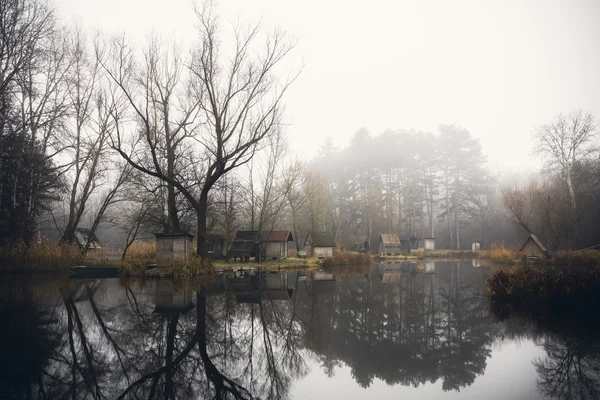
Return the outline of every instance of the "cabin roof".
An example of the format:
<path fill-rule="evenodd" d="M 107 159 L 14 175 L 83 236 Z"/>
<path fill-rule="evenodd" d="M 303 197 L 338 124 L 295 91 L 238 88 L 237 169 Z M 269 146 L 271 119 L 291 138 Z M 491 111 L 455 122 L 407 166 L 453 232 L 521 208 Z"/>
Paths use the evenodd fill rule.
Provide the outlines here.
<path fill-rule="evenodd" d="M 543 252 L 547 252 L 547 250 L 546 248 L 538 238 L 535 234 L 530 234 L 526 241 L 524 243 L 521 247 L 519 251 L 522 251 L 530 239 L 534 241 L 534 242 Z"/>
<path fill-rule="evenodd" d="M 252 242 L 252 243 L 261 241 L 260 240 L 260 232 L 251 230 L 245 231 L 240 230 L 236 232 L 233 242 Z"/>
<path fill-rule="evenodd" d="M 268 231 L 262 232 L 261 236 L 263 242 L 279 242 L 292 241 L 294 240 L 291 231 L 287 230 L 283 230 L 279 231 Z"/>
<path fill-rule="evenodd" d="M 381 243 L 382 241 L 384 245 L 401 245 L 400 240 L 397 234 L 383 233 L 381 233 L 380 237 Z"/>
<path fill-rule="evenodd" d="M 257 231 L 237 231 L 234 239 L 229 250 L 229 256 L 257 256 L 259 251 L 261 256 L 264 254 L 264 250 L 260 244 L 260 233 Z"/>
<path fill-rule="evenodd" d="M 332 234 L 328 232 L 316 232 L 309 236 L 309 241 L 313 247 L 335 247 L 335 241 Z"/>
<path fill-rule="evenodd" d="M 89 240 L 89 249 L 100 249 L 102 248 L 99 241 L 98 237 L 94 234 L 90 234 L 90 229 L 84 228 L 77 228 L 75 231 L 75 237 L 77 242 L 80 247 L 85 247 Z"/>
<path fill-rule="evenodd" d="M 194 238 L 194 235 L 191 234 L 186 232 L 172 233 L 165 233 L 159 232 L 154 234 L 156 238 L 161 237 L 179 237 L 184 236 L 189 238 L 192 239 Z"/>

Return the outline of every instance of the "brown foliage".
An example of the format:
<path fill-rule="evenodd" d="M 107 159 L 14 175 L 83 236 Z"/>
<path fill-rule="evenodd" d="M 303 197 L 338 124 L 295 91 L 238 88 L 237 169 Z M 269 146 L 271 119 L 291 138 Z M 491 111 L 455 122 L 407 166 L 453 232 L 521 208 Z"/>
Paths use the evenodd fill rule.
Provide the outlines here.
<path fill-rule="evenodd" d="M 563 265 L 600 265 L 600 251 L 594 250 L 584 250 L 586 251 L 570 252 L 565 252 L 563 251 L 556 253 L 553 260 L 554 264 Z"/>
<path fill-rule="evenodd" d="M 344 266 L 357 265 L 369 265 L 373 262 L 370 254 L 358 253 L 338 252 L 332 257 L 327 257 L 323 262 L 324 267 Z"/>
<path fill-rule="evenodd" d="M 21 242 L 9 244 L 0 247 L 0 270 L 15 272 L 64 270 L 75 265 L 82 264 L 84 260 L 80 250 L 77 246 L 65 244 L 61 244 L 45 240 L 32 243 L 28 246 Z"/>

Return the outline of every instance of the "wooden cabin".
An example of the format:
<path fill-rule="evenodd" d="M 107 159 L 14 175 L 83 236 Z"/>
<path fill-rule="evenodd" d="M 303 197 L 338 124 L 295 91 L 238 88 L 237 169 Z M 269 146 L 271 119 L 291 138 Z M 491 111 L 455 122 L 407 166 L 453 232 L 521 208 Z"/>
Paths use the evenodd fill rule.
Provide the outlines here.
<path fill-rule="evenodd" d="M 402 248 L 401 243 L 399 238 L 397 234 L 384 233 L 380 233 L 378 252 L 383 255 L 396 255 L 402 253 Z"/>
<path fill-rule="evenodd" d="M 335 241 L 332 234 L 328 232 L 317 232 L 308 235 L 305 241 L 305 247 L 306 255 L 310 257 L 322 258 L 331 257 L 334 255 L 334 250 L 336 246 Z"/>
<path fill-rule="evenodd" d="M 234 261 L 239 258 L 240 261 L 248 262 L 251 258 L 255 258 L 259 262 L 267 257 L 261 239 L 261 234 L 257 231 L 237 231 L 228 253 L 228 257 L 234 259 Z"/>
<path fill-rule="evenodd" d="M 186 232 L 182 233 L 155 233 L 156 243 L 156 263 L 157 267 L 170 267 L 177 263 L 185 264 L 191 260 L 193 256 L 193 245 L 192 243 L 194 236 Z"/>
<path fill-rule="evenodd" d="M 291 231 L 288 230 L 284 231 L 273 231 L 263 232 L 261 235 L 262 244 L 265 249 L 266 257 L 269 259 L 284 259 L 288 257 L 289 248 L 293 246 L 294 239 Z"/>
<path fill-rule="evenodd" d="M 520 249 L 520 251 L 524 252 L 528 258 L 540 258 L 549 257 L 549 254 L 546 248 L 537 237 L 537 236 L 531 233 Z"/>

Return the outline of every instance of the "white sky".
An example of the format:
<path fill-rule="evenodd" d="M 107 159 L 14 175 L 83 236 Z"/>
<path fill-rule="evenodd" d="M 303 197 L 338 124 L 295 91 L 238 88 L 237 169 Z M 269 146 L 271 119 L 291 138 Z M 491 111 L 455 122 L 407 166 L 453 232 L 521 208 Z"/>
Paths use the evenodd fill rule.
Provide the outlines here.
<path fill-rule="evenodd" d="M 291 72 L 305 62 L 304 70 L 289 92 L 285 101 L 290 145 L 300 158 L 310 158 L 326 136 L 331 136 L 337 146 L 345 146 L 350 136 L 362 126 L 377 134 L 388 128 L 412 128 L 435 131 L 439 123 L 456 123 L 480 138 L 493 170 L 529 171 L 541 164 L 531 154 L 533 143 L 530 136 L 537 125 L 550 122 L 556 114 L 580 108 L 600 118 L 600 5 L 597 0 L 483 1 L 439 1 L 221 0 L 218 4 L 223 21 L 262 21 L 265 28 L 281 27 L 299 41 L 287 68 Z M 124 31 L 141 41 L 153 30 L 185 42 L 194 40 L 194 21 L 191 0 L 56 0 L 55 5 L 68 23 L 76 22 L 92 30 L 98 28 L 107 33 Z"/>

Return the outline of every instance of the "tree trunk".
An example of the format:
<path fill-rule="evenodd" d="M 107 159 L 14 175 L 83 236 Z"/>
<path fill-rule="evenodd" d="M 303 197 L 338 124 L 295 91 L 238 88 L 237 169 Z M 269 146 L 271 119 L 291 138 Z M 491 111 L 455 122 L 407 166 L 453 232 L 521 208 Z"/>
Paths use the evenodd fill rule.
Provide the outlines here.
<path fill-rule="evenodd" d="M 206 237 L 207 215 L 208 195 L 203 192 L 200 197 L 196 211 L 197 215 L 197 249 L 196 253 L 198 257 L 203 259 L 208 257 L 208 252 L 206 246 Z"/>

